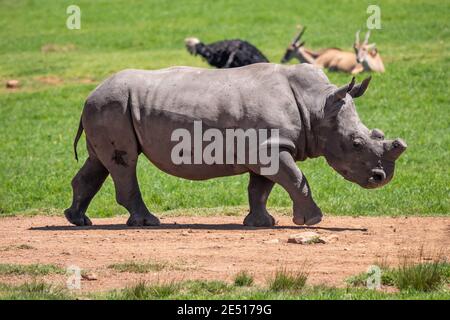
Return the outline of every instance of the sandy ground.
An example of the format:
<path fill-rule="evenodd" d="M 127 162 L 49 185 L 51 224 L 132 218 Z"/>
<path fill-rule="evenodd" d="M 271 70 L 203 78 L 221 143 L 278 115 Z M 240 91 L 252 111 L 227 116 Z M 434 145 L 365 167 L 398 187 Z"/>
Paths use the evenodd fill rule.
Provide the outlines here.
<path fill-rule="evenodd" d="M 422 246 L 425 250 L 425 258 L 430 258 L 438 253 L 449 259 L 450 255 L 450 218 L 436 217 L 326 217 L 318 227 L 299 227 L 294 225 L 288 217 L 280 217 L 278 224 L 274 229 L 242 227 L 242 217 L 179 217 L 163 218 L 160 227 L 130 228 L 125 225 L 126 217 L 102 219 L 93 219 L 94 227 L 72 227 L 63 217 L 47 216 L 29 217 L 8 217 L 0 219 L 0 263 L 26 264 L 37 263 L 58 265 L 65 268 L 70 265 L 77 265 L 97 279 L 81 281 L 82 291 L 103 291 L 127 286 L 142 280 L 151 281 L 202 279 L 231 281 L 238 271 L 247 270 L 254 274 L 256 283 L 263 284 L 278 269 L 296 270 L 308 266 L 310 274 L 308 283 L 344 286 L 347 277 L 366 270 L 371 264 L 385 262 L 396 265 L 401 261 L 400 257 L 406 254 L 417 254 Z M 166 267 L 161 271 L 142 274 L 116 271 L 108 268 L 109 264 L 129 261 L 143 262 L 148 261 L 166 263 Z M 307 245 L 288 243 L 289 235 L 311 230 L 326 238 L 333 235 L 333 239 L 324 244 L 311 244 Z M 0 282 L 17 283 L 32 280 L 30 276 L 0 275 Z M 67 275 L 47 275 L 37 279 L 64 285 Z"/>

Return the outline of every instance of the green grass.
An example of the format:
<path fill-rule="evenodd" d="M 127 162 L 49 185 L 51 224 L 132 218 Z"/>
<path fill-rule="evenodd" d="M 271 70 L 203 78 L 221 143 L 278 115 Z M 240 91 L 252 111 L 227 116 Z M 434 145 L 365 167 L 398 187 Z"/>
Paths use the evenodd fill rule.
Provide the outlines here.
<path fill-rule="evenodd" d="M 301 2 L 293 0 L 271 1 L 182 1 L 76 1 L 82 11 L 82 30 L 65 29 L 65 9 L 72 1 L 1 0 L 0 5 L 0 84 L 9 79 L 20 79 L 23 88 L 13 92 L 0 87 L 0 215 L 27 211 L 61 213 L 71 202 L 70 181 L 87 155 L 82 142 L 79 148 L 81 163 L 73 161 L 72 144 L 84 100 L 97 83 L 109 75 L 124 68 L 156 69 L 174 65 L 207 66 L 202 60 L 187 53 L 182 42 L 186 36 L 197 36 L 206 42 L 229 38 L 247 39 L 263 51 L 271 61 L 278 63 L 299 22 L 309 27 L 304 39 L 311 48 L 335 46 L 351 50 L 355 30 L 365 27 L 366 9 L 370 1 L 348 0 L 331 8 L 328 1 Z M 390 184 L 380 190 L 365 190 L 343 179 L 320 158 L 299 164 L 308 178 L 316 200 L 324 212 L 341 215 L 450 215 L 449 161 L 450 157 L 449 77 L 450 45 L 448 13 L 450 2 L 435 0 L 379 0 L 382 14 L 382 29 L 372 32 L 372 40 L 377 43 L 387 69 L 386 74 L 375 74 L 368 92 L 356 102 L 361 118 L 369 128 L 380 127 L 390 137 L 403 137 L 409 145 L 407 152 L 399 159 L 395 178 Z M 198 182 L 184 180 L 162 173 L 141 156 L 138 166 L 138 175 L 143 196 L 150 209 L 157 212 L 190 208 L 247 206 L 246 175 Z M 88 215 L 99 217 L 111 216 L 126 211 L 115 203 L 113 186 L 110 177 L 89 208 Z M 268 200 L 271 207 L 291 207 L 290 197 L 280 187 L 276 187 Z M 347 83 L 351 76 L 337 73 L 327 73 L 331 81 L 337 84 Z M 39 79 L 48 76 L 56 77 L 62 82 L 57 85 L 43 84 Z M 41 47 L 51 44 L 56 49 L 52 52 L 42 52 Z M 94 83 L 85 83 L 86 78 Z"/>
<path fill-rule="evenodd" d="M 237 286 L 243 287 L 247 286 L 251 286 L 253 284 L 254 280 L 252 275 L 245 271 L 241 271 L 235 276 L 234 281 L 234 285 Z"/>
<path fill-rule="evenodd" d="M 124 289 L 122 290 L 113 292 L 107 296 L 108 299 L 131 300 L 138 300 L 159 299 L 163 299 L 168 298 L 172 295 L 176 294 L 179 288 L 179 284 L 175 283 L 156 284 L 148 285 L 144 282 L 139 282 L 138 284 Z"/>
<path fill-rule="evenodd" d="M 149 262 L 136 262 L 132 261 L 130 262 L 126 262 L 113 264 L 107 267 L 109 268 L 120 272 L 141 273 L 145 273 L 157 271 L 160 271 L 167 267 L 167 265 L 163 263 Z"/>
<path fill-rule="evenodd" d="M 298 290 L 274 290 L 269 287 L 231 285 L 221 281 L 190 280 L 179 282 L 159 282 L 153 283 L 139 282 L 128 287 L 107 292 L 80 293 L 74 292 L 42 282 L 28 282 L 18 285 L 0 284 L 0 300 L 4 300 L 71 299 L 133 300 L 200 299 L 204 300 L 219 299 L 268 300 L 280 299 L 287 300 L 364 300 L 387 299 L 402 300 L 409 299 L 450 300 L 450 292 L 448 288 L 442 287 L 437 290 L 428 292 L 413 290 L 408 290 L 392 293 L 355 287 L 339 288 L 323 286 L 303 286 Z"/>
<path fill-rule="evenodd" d="M 405 261 L 402 265 L 396 268 L 382 268 L 381 279 L 381 284 L 387 286 L 394 286 L 401 291 L 430 292 L 435 291 L 446 285 L 450 284 L 450 263 L 438 261 L 415 263 Z M 369 276 L 367 273 L 361 273 L 348 279 L 347 283 L 353 286 L 366 286 L 366 282 Z"/>
<path fill-rule="evenodd" d="M 397 271 L 394 277 L 396 285 L 400 290 L 411 290 L 427 292 L 436 290 L 442 285 L 446 283 L 450 283 L 450 263 L 433 262 L 429 263 L 422 263 L 413 265 L 406 263 L 401 266 Z"/>
<path fill-rule="evenodd" d="M 292 271 L 280 270 L 275 273 L 274 278 L 269 281 L 269 289 L 275 292 L 286 291 L 290 291 L 297 292 L 303 289 L 305 285 L 308 278 L 308 274 L 303 271 Z"/>
<path fill-rule="evenodd" d="M 49 285 L 43 282 L 38 282 L 29 282 L 16 286 L 5 284 L 0 283 L 0 300 L 64 300 L 74 298 L 68 292 L 61 288 Z"/>
<path fill-rule="evenodd" d="M 273 290 L 269 288 L 257 286 L 247 287 L 236 285 L 230 285 L 224 282 L 218 281 L 203 281 L 197 280 L 163 284 L 159 283 L 153 284 L 142 282 L 124 289 L 111 291 L 104 294 L 91 294 L 88 298 L 97 299 L 123 300 L 168 299 L 200 299 L 204 300 L 215 299 L 231 299 L 254 300 L 276 299 L 303 300 L 356 300 L 379 299 L 393 299 L 397 300 L 408 299 L 439 299 L 446 300 L 450 299 L 450 292 L 446 289 L 430 292 L 406 291 L 390 293 L 362 288 L 338 288 L 323 286 L 304 286 L 299 290 Z"/>
<path fill-rule="evenodd" d="M 62 268 L 52 264 L 30 264 L 26 265 L 16 264 L 6 264 L 2 263 L 0 266 L 0 275 L 23 275 L 40 276 L 52 274 L 64 274 L 67 272 Z"/>

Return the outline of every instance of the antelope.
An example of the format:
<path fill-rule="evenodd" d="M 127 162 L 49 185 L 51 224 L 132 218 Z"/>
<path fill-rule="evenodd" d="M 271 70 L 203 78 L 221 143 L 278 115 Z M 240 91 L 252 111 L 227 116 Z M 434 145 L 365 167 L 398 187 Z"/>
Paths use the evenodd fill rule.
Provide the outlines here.
<path fill-rule="evenodd" d="M 381 57 L 376 47 L 376 44 L 374 43 L 369 44 L 368 42 L 370 35 L 370 30 L 366 33 L 364 42 L 361 45 L 359 38 L 360 31 L 358 30 L 356 33 L 355 38 L 354 49 L 356 57 L 357 62 L 361 64 L 365 71 L 381 72 L 381 73 L 385 71 L 384 65 Z"/>
<path fill-rule="evenodd" d="M 370 31 L 366 33 L 365 41 L 361 44 L 359 40 L 359 30 L 356 34 L 356 39 L 353 47 L 355 52 L 344 51 L 338 48 L 327 48 L 317 51 L 313 51 L 304 47 L 304 42 L 299 42 L 306 28 L 303 28 L 293 40 L 286 50 L 285 54 L 280 63 L 285 63 L 296 57 L 302 63 L 309 63 L 321 68 L 326 68 L 332 71 L 340 71 L 350 73 L 354 75 L 364 71 L 384 72 L 384 66 L 380 56 L 374 44 L 368 44 L 368 40 L 370 35 Z"/>

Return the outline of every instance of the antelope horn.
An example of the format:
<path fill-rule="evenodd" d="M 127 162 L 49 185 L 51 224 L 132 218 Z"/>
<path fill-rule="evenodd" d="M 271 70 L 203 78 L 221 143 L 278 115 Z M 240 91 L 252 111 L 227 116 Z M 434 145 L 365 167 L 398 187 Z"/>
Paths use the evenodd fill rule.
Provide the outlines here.
<path fill-rule="evenodd" d="M 296 44 L 299 41 L 306 29 L 306 27 L 302 27 L 302 28 L 297 36 L 293 39 L 292 44 Z"/>
<path fill-rule="evenodd" d="M 359 29 L 356 33 L 355 38 L 355 44 L 359 44 L 360 42 L 360 37 L 359 39 L 360 31 Z"/>
<path fill-rule="evenodd" d="M 370 30 L 368 30 L 365 36 L 365 39 L 363 44 L 365 45 L 369 43 L 368 42 L 370 35 Z"/>

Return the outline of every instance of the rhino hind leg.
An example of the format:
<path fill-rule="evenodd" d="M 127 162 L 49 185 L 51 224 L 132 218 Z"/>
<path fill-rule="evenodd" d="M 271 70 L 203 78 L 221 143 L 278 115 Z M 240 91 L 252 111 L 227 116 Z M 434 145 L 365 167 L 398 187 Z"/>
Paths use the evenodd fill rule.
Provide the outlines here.
<path fill-rule="evenodd" d="M 115 185 L 116 195 L 116 199 L 118 203 L 127 209 L 130 214 L 127 224 L 129 226 L 156 226 L 160 224 L 159 219 L 150 212 L 143 201 L 139 187 L 136 174 L 136 165 L 126 168 L 120 165 L 116 165 L 111 168 L 110 172 Z"/>
<path fill-rule="evenodd" d="M 86 211 L 92 199 L 101 187 L 108 175 L 108 171 L 97 158 L 91 155 L 87 159 L 82 167 L 72 180 L 73 198 L 71 207 L 65 210 L 64 213 L 68 221 L 77 226 L 87 226 L 92 225 L 91 221 L 85 214 Z"/>
<path fill-rule="evenodd" d="M 106 127 L 89 127 L 89 131 L 94 133 L 89 138 L 96 154 L 111 176 L 114 183 L 115 189 L 116 200 L 121 206 L 125 207 L 130 214 L 127 224 L 129 226 L 155 226 L 160 224 L 159 219 L 150 212 L 143 201 L 138 183 L 136 172 L 136 168 L 139 154 L 138 149 L 138 144 L 130 121 L 121 121 L 121 119 L 114 121 L 116 118 L 111 117 L 111 121 L 113 125 Z"/>
<path fill-rule="evenodd" d="M 270 193 L 273 187 L 274 183 L 270 180 L 260 175 L 250 172 L 250 179 L 248 187 L 248 194 L 249 200 L 250 210 L 249 214 L 245 218 L 243 224 L 247 226 L 258 227 L 270 227 L 274 226 L 276 222 L 274 218 L 268 212 L 266 208 L 266 204 Z"/>

